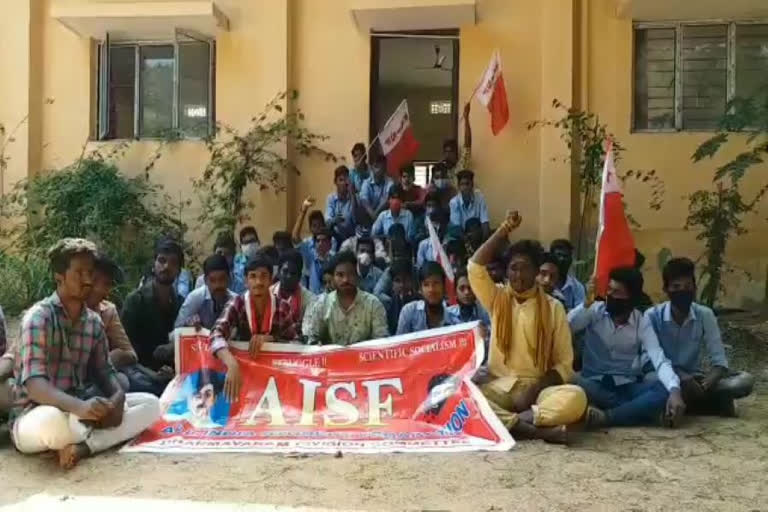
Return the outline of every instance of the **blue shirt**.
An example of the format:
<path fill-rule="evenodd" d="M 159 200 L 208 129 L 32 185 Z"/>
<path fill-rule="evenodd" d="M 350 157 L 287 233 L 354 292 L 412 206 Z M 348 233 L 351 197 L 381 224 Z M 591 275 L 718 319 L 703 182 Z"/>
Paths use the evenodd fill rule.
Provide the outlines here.
<path fill-rule="evenodd" d="M 589 379 L 601 380 L 605 376 L 612 376 L 616 385 L 621 385 L 637 381 L 642 374 L 642 352 L 644 351 L 652 363 L 659 379 L 668 391 L 680 387 L 679 379 L 661 347 L 649 319 L 637 310 L 633 310 L 627 323 L 623 325 L 615 325 L 611 317 L 606 310 L 605 302 L 595 302 L 588 309 L 581 304 L 568 313 L 568 319 L 572 332 L 577 333 L 586 329 L 583 352 L 582 376 Z"/>
<path fill-rule="evenodd" d="M 375 182 L 373 176 L 371 176 L 363 182 L 360 194 L 360 200 L 364 206 L 375 211 L 388 200 L 389 190 L 393 187 L 394 183 L 389 177 L 385 177 L 384 181 L 380 184 Z"/>
<path fill-rule="evenodd" d="M 177 292 L 180 297 L 185 298 L 189 293 L 192 287 L 192 276 L 190 272 L 186 269 L 182 269 L 179 274 L 174 283 L 174 286 Z"/>
<path fill-rule="evenodd" d="M 436 259 L 432 246 L 430 238 L 426 238 L 419 243 L 417 251 L 417 262 L 416 264 L 417 268 L 421 268 L 425 262 L 430 261 L 436 261 Z"/>
<path fill-rule="evenodd" d="M 315 241 L 313 236 L 310 236 L 303 239 L 297 246 L 297 250 L 301 253 L 303 261 L 303 267 L 302 274 L 305 276 L 309 276 L 311 264 L 315 256 Z M 337 245 L 336 238 L 331 238 L 331 251 L 335 253 Z"/>
<path fill-rule="evenodd" d="M 354 202 L 351 195 L 348 195 L 347 199 L 342 201 L 335 192 L 328 195 L 327 199 L 325 216 L 327 224 L 331 227 L 333 231 L 343 238 L 347 238 L 355 234 L 355 229 Z M 340 214 L 343 218 L 342 224 L 335 224 L 335 217 Z"/>
<path fill-rule="evenodd" d="M 216 305 L 207 286 L 202 286 L 189 293 L 180 309 L 175 322 L 175 327 L 193 326 L 196 317 L 204 329 L 211 329 L 223 310 L 226 303 L 237 295 L 229 289 L 227 300 L 223 303 Z"/>
<path fill-rule="evenodd" d="M 245 260 L 244 255 L 239 263 L 238 261 L 238 257 L 243 256 L 238 254 L 235 258 L 233 265 L 233 268 L 230 272 L 230 282 L 229 289 L 236 294 L 240 294 L 245 293 L 246 289 L 245 270 Z M 195 283 L 195 289 L 205 287 L 204 275 L 199 275 Z"/>
<path fill-rule="evenodd" d="M 487 311 L 477 302 L 473 307 L 469 316 L 466 318 L 461 318 L 461 306 L 457 304 L 447 307 L 447 313 L 450 319 L 450 325 L 479 320 L 485 327 L 490 327 L 491 320 Z"/>
<path fill-rule="evenodd" d="M 382 275 L 383 271 L 377 267 L 373 265 L 371 265 L 368 270 L 367 274 L 364 278 L 360 271 L 360 267 L 358 265 L 358 288 L 364 291 L 369 293 L 373 293 L 375 287 Z"/>
<path fill-rule="evenodd" d="M 406 334 L 425 330 L 429 329 L 427 319 L 426 304 L 424 300 L 416 300 L 405 305 L 400 312 L 396 334 Z M 444 304 L 443 309 L 443 318 L 441 323 L 438 327 L 453 325 L 452 318 L 448 312 L 448 309 Z"/>
<path fill-rule="evenodd" d="M 414 221 L 413 214 L 406 209 L 402 209 L 396 218 L 389 209 L 380 213 L 372 227 L 371 236 L 379 238 L 388 238 L 389 230 L 394 224 L 401 224 L 405 231 L 406 239 L 411 240 L 413 233 L 413 227 Z"/>
<path fill-rule="evenodd" d="M 481 223 L 489 223 L 489 217 L 487 205 L 482 193 L 479 190 L 475 190 L 473 196 L 469 202 L 465 202 L 460 192 L 449 201 L 450 217 L 450 223 L 464 230 L 466 221 L 472 218 L 478 218 Z"/>
<path fill-rule="evenodd" d="M 309 272 L 307 275 L 305 287 L 309 289 L 314 295 L 319 295 L 325 291 L 323 283 L 323 269 L 333 256 L 333 252 L 329 252 L 326 258 L 321 260 L 313 250 L 313 255 L 309 267 Z"/>
<path fill-rule="evenodd" d="M 728 364 L 717 320 L 712 310 L 705 306 L 693 302 L 688 316 L 681 327 L 672 317 L 670 302 L 665 302 L 647 310 L 644 315 L 650 322 L 666 355 L 670 360 L 673 366 L 691 374 L 700 371 L 701 353 L 702 346 L 706 347 L 712 365 L 728 368 Z"/>
<path fill-rule="evenodd" d="M 569 311 L 585 301 L 586 295 L 586 291 L 584 285 L 575 277 L 569 274 L 563 286 L 559 289 L 564 299 L 564 305 L 567 311 Z"/>
<path fill-rule="evenodd" d="M 359 195 L 362 189 L 363 184 L 370 176 L 370 169 L 366 169 L 365 174 L 361 173 L 357 168 L 354 167 L 350 169 L 349 179 L 354 188 L 355 192 Z"/>

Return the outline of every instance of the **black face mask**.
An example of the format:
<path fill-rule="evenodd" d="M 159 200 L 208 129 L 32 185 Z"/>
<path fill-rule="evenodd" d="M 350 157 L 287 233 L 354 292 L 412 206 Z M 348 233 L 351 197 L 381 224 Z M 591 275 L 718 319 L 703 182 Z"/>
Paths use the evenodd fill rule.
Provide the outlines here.
<path fill-rule="evenodd" d="M 632 300 L 628 298 L 616 298 L 609 295 L 606 301 L 606 311 L 612 316 L 619 316 L 630 312 L 634 308 L 634 304 Z"/>
<path fill-rule="evenodd" d="M 694 291 L 690 290 L 676 290 L 678 291 L 668 292 L 668 294 L 670 301 L 674 308 L 681 312 L 687 313 L 690 309 L 691 305 L 694 300 Z"/>
<path fill-rule="evenodd" d="M 572 265 L 572 256 L 565 254 L 559 253 L 554 255 L 556 260 L 559 272 L 563 280 L 567 275 Z"/>

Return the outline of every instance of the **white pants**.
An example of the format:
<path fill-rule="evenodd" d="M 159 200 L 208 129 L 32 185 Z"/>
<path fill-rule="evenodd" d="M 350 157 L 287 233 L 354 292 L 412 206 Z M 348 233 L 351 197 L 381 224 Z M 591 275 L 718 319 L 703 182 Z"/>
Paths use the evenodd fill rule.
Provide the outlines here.
<path fill-rule="evenodd" d="M 41 405 L 34 408 L 15 421 L 13 428 L 13 439 L 16 447 L 20 452 L 30 454 L 53 450 L 60 450 L 71 444 L 85 443 L 92 453 L 100 452 L 134 437 L 153 424 L 160 416 L 160 407 L 158 398 L 148 393 L 126 393 L 125 408 L 122 423 L 117 427 L 105 429 L 97 429 L 83 425 L 77 416 L 52 406 Z"/>

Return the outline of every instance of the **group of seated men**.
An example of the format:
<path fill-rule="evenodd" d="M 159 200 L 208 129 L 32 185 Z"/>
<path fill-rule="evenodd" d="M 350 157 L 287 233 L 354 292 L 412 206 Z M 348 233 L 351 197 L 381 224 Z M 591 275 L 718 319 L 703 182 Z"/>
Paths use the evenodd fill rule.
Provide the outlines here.
<path fill-rule="evenodd" d="M 353 147 L 354 168 L 338 167 L 334 173 L 335 191 L 328 196 L 325 212 L 310 211 L 315 199 L 305 199 L 292 232 L 275 232 L 271 245 L 261 247 L 257 229 L 248 225 L 239 232 L 239 252 L 231 233 L 220 233 L 194 287 L 179 243 L 168 237 L 157 242 L 151 271 L 125 300 L 120 316 L 108 297 L 120 269 L 88 240 L 66 238 L 50 250 L 50 263 L 57 285 L 55 293 L 31 307 L 23 317 L 20 339 L 0 357 L 0 408 L 10 411 L 14 445 L 24 453 L 58 450 L 61 466 L 70 467 L 80 459 L 133 437 L 160 415 L 157 398 L 174 374 L 174 347 L 169 334 L 178 326 L 210 329 L 211 349 L 227 368 L 225 391 L 235 401 L 242 384 L 238 363 L 229 350 L 229 340 L 247 341 L 252 357 L 268 342 L 343 345 L 478 320 L 489 357 L 475 380 L 502 422 L 516 437 L 565 443 L 572 429 L 647 424 L 677 425 L 684 412 L 734 416 L 734 400 L 751 393 L 752 376 L 730 371 L 715 316 L 709 308 L 696 303 L 694 264 L 687 258 L 672 258 L 663 269 L 663 288 L 670 301 L 640 311 L 648 301 L 639 266 L 613 269 L 606 297 L 596 298 L 592 283 L 585 286 L 569 273 L 574 251 L 568 240 L 554 240 L 547 253 L 538 240 L 508 241 L 523 220 L 515 211 L 491 234 L 486 203 L 469 170 L 459 170 L 456 142 L 445 142 L 445 160 L 435 165 L 427 190 L 415 185 L 413 166 L 402 168 L 397 184 L 387 174 L 385 157 L 377 156 L 368 168 L 362 143 Z M 446 273 L 430 239 L 426 219 L 434 226 L 454 273 L 455 303 L 447 301 Z M 311 236 L 301 239 L 301 229 L 307 217 Z M 699 365 L 704 352 L 712 363 L 706 370 Z M 457 190 L 448 178 L 456 175 Z"/>

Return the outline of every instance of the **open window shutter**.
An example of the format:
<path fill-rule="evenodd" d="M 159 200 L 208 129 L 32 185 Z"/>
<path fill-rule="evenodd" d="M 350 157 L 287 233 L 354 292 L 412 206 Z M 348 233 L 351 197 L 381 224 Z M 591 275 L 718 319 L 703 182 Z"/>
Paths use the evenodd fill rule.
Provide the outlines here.
<path fill-rule="evenodd" d="M 111 74 L 110 65 L 110 36 L 107 32 L 103 41 L 100 47 L 99 84 L 99 110 L 98 139 L 103 140 L 107 138 L 110 132 L 109 119 L 110 106 L 109 95 L 110 90 L 109 83 Z"/>

